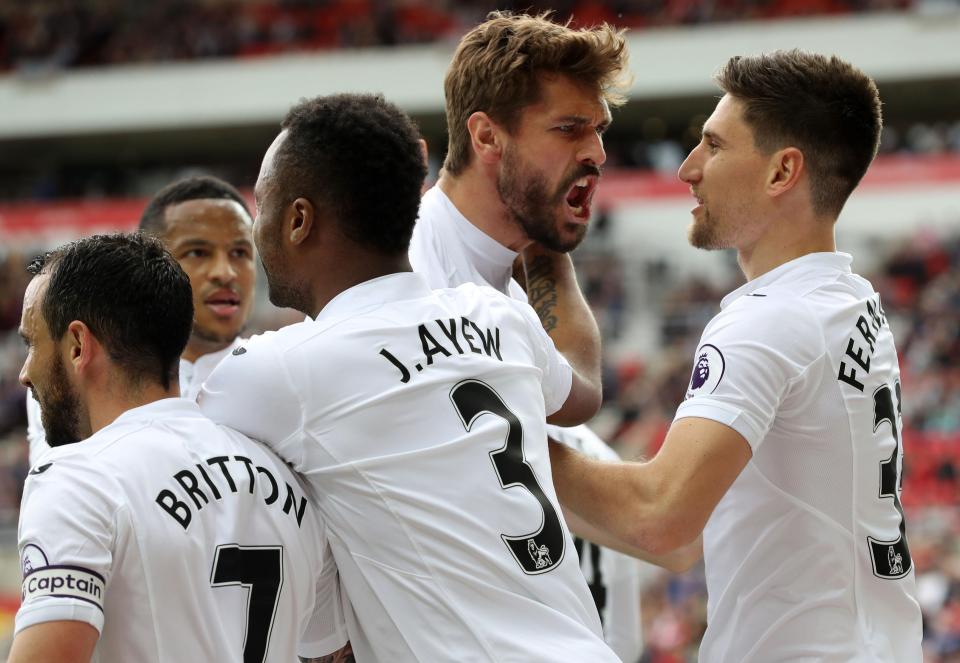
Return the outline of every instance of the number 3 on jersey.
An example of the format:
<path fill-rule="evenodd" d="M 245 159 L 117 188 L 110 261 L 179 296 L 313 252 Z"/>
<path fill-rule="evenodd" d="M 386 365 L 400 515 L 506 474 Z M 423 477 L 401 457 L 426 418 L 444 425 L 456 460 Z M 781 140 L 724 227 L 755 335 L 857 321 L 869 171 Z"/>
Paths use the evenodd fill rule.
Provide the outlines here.
<path fill-rule="evenodd" d="M 539 529 L 527 534 L 517 535 L 500 534 L 502 539 L 524 572 L 528 574 L 538 574 L 550 571 L 560 563 L 564 555 L 565 541 L 563 526 L 555 509 L 543 491 L 531 467 L 524 458 L 522 425 L 518 418 L 504 403 L 500 397 L 488 384 L 475 380 L 466 380 L 459 383 L 451 390 L 450 397 L 467 431 L 471 429 L 476 419 L 485 414 L 491 414 L 508 421 L 508 433 L 503 447 L 489 454 L 503 490 L 518 486 L 524 486 L 538 501 L 543 511 L 543 522 Z"/>
<path fill-rule="evenodd" d="M 873 393 L 874 405 L 873 431 L 878 431 L 882 424 L 889 423 L 894 441 L 894 450 L 889 458 L 880 463 L 880 499 L 892 498 L 894 506 L 899 515 L 899 537 L 891 541 L 883 541 L 867 536 L 874 573 L 877 577 L 889 579 L 901 578 L 911 571 L 912 562 L 905 534 L 905 521 L 903 509 L 899 497 L 901 478 L 898 469 L 901 444 L 899 422 L 900 416 L 901 389 L 898 381 L 895 386 L 896 392 L 896 407 L 894 404 L 893 395 L 888 385 L 881 386 Z"/>

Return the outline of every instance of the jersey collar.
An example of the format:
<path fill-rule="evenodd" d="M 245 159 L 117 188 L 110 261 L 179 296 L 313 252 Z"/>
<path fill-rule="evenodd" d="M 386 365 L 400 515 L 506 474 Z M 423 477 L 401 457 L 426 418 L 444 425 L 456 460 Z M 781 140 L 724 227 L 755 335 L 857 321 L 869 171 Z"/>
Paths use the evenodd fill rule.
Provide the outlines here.
<path fill-rule="evenodd" d="M 819 252 L 807 254 L 789 261 L 752 280 L 725 296 L 721 302 L 721 310 L 725 308 L 741 297 L 752 294 L 765 287 L 789 281 L 794 282 L 814 273 L 833 272 L 851 273 L 852 256 L 846 253 L 838 252 Z"/>
<path fill-rule="evenodd" d="M 444 215 L 451 220 L 455 231 L 461 238 L 464 249 L 469 255 L 469 261 L 486 282 L 502 292 L 506 292 L 508 284 L 512 276 L 513 264 L 519 254 L 503 245 L 485 233 L 460 212 L 439 186 L 435 186 L 424 195 L 423 203 L 440 207 Z"/>
<path fill-rule="evenodd" d="M 142 421 L 148 421 L 175 417 L 194 416 L 199 417 L 203 416 L 198 406 L 195 402 L 182 398 L 164 398 L 128 410 L 123 413 L 107 426 L 100 430 L 105 430 L 119 424 Z"/>
<path fill-rule="evenodd" d="M 432 292 L 423 276 L 414 272 L 402 272 L 378 277 L 351 287 L 334 297 L 317 315 L 315 322 L 328 326 L 335 322 L 390 303 L 420 298 L 428 295 Z"/>

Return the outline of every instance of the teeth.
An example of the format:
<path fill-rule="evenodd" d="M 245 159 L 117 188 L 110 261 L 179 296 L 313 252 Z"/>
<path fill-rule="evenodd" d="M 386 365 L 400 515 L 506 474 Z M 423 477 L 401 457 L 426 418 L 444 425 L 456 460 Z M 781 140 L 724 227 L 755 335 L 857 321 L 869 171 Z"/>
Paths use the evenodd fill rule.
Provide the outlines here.
<path fill-rule="evenodd" d="M 572 210 L 575 216 L 580 216 L 583 214 L 583 210 L 582 206 L 580 207 L 573 207 Z"/>
<path fill-rule="evenodd" d="M 587 187 L 589 182 L 586 176 L 575 182 L 575 186 L 583 188 Z"/>

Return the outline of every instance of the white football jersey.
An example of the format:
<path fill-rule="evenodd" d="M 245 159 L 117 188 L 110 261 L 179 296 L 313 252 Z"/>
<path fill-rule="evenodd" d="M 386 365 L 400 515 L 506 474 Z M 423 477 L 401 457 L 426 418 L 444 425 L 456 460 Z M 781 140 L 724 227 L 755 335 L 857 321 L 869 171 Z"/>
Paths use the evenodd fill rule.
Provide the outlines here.
<path fill-rule="evenodd" d="M 195 401 L 203 382 L 217 364 L 227 355 L 242 344 L 242 339 L 236 338 L 229 346 L 219 351 L 201 356 L 194 363 L 181 358 L 179 362 L 179 383 L 181 396 L 191 401 Z M 29 448 L 29 463 L 31 467 L 39 463 L 42 457 L 50 448 L 46 441 L 45 432 L 42 424 L 40 404 L 28 390 L 26 402 L 27 422 L 27 437 Z"/>
<path fill-rule="evenodd" d="M 805 660 L 829 663 L 917 663 L 921 662 L 921 617 L 899 495 L 902 462 L 899 371 L 895 346 L 878 296 L 868 282 L 850 271 L 851 256 L 839 253 L 815 253 L 793 260 L 744 285 L 723 299 L 721 311 L 707 326 L 696 354 L 687 400 L 679 407 L 675 418 L 702 417 L 728 425 L 748 440 L 754 455 L 713 512 L 703 533 L 708 593 L 708 625 L 699 658 L 706 663 L 740 663 Z"/>
<path fill-rule="evenodd" d="M 512 277 L 512 268 L 518 253 L 509 249 L 487 235 L 463 216 L 439 186 L 434 186 L 423 195 L 418 220 L 414 230 L 409 251 L 409 259 L 414 270 L 424 275 L 433 288 L 456 287 L 464 283 L 487 285 L 520 301 L 527 302 L 526 293 Z M 642 652 L 642 634 L 640 620 L 639 561 L 616 552 L 578 539 L 577 549 L 580 553 L 582 569 L 592 591 L 603 625 L 605 639 L 624 661 L 636 661 Z M 566 428 L 547 426 L 548 434 L 553 438 L 597 458 L 617 458 L 616 453 L 603 441 L 585 426 Z"/>
<path fill-rule="evenodd" d="M 403 272 L 374 279 L 346 290 L 326 305 L 317 317 L 249 340 L 245 352 L 225 359 L 204 384 L 199 403 L 209 417 L 268 443 L 314 485 L 344 588 L 357 619 L 348 632 L 358 659 L 394 663 L 409 661 L 617 661 L 600 637 L 600 625 L 551 486 L 544 418 L 564 404 L 571 386 L 572 369 L 553 347 L 532 310 L 488 288 L 466 285 L 458 289 L 431 291 L 421 275 Z"/>
<path fill-rule="evenodd" d="M 318 512 L 305 485 L 268 449 L 205 418 L 195 403 L 171 397 L 129 410 L 85 441 L 52 449 L 27 478 L 20 514 L 19 541 L 23 571 L 22 604 L 16 616 L 16 632 L 43 622 L 66 620 L 87 622 L 101 632 L 92 661 L 133 661 L 152 663 L 265 661 L 291 663 L 299 653 L 319 657 L 343 646 L 347 638 L 336 574 Z"/>

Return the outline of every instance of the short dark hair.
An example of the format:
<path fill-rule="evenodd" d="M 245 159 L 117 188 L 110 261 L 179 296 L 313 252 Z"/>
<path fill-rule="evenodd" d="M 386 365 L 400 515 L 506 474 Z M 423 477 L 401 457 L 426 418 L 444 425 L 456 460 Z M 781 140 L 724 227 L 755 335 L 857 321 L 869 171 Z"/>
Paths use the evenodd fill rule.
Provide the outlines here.
<path fill-rule="evenodd" d="M 738 56 L 731 58 L 715 77 L 724 91 L 743 103 L 745 120 L 753 131 L 756 148 L 767 153 L 793 145 L 803 152 L 810 179 L 812 203 L 816 214 L 837 216 L 877 153 L 882 125 L 881 103 L 876 85 L 863 71 L 835 56 L 825 56 L 794 49 L 750 57 Z"/>
<path fill-rule="evenodd" d="M 142 233 L 98 235 L 72 242 L 35 259 L 27 269 L 32 274 L 49 274 L 49 281 L 41 310 L 51 336 L 55 341 L 61 338 L 73 320 L 83 321 L 103 346 L 113 361 L 124 369 L 132 383 L 155 379 L 166 389 L 178 378 L 179 358 L 190 336 L 193 318 L 192 290 L 188 276 L 159 240 Z"/>
<path fill-rule="evenodd" d="M 343 234 L 356 243 L 384 254 L 396 255 L 407 251 L 419 208 L 421 191 L 426 169 L 419 143 L 420 132 L 408 116 L 380 95 L 364 94 L 336 94 L 301 101 L 288 112 L 280 125 L 288 134 L 275 155 L 279 189 L 288 204 L 298 197 L 307 198 L 314 204 L 332 211 Z"/>
<path fill-rule="evenodd" d="M 221 179 L 211 176 L 204 175 L 187 177 L 169 184 L 154 195 L 143 211 L 139 223 L 139 230 L 158 237 L 163 236 L 167 229 L 165 215 L 167 207 L 187 201 L 213 199 L 231 200 L 237 202 L 250 217 L 250 211 L 246 201 L 236 188 Z"/>

